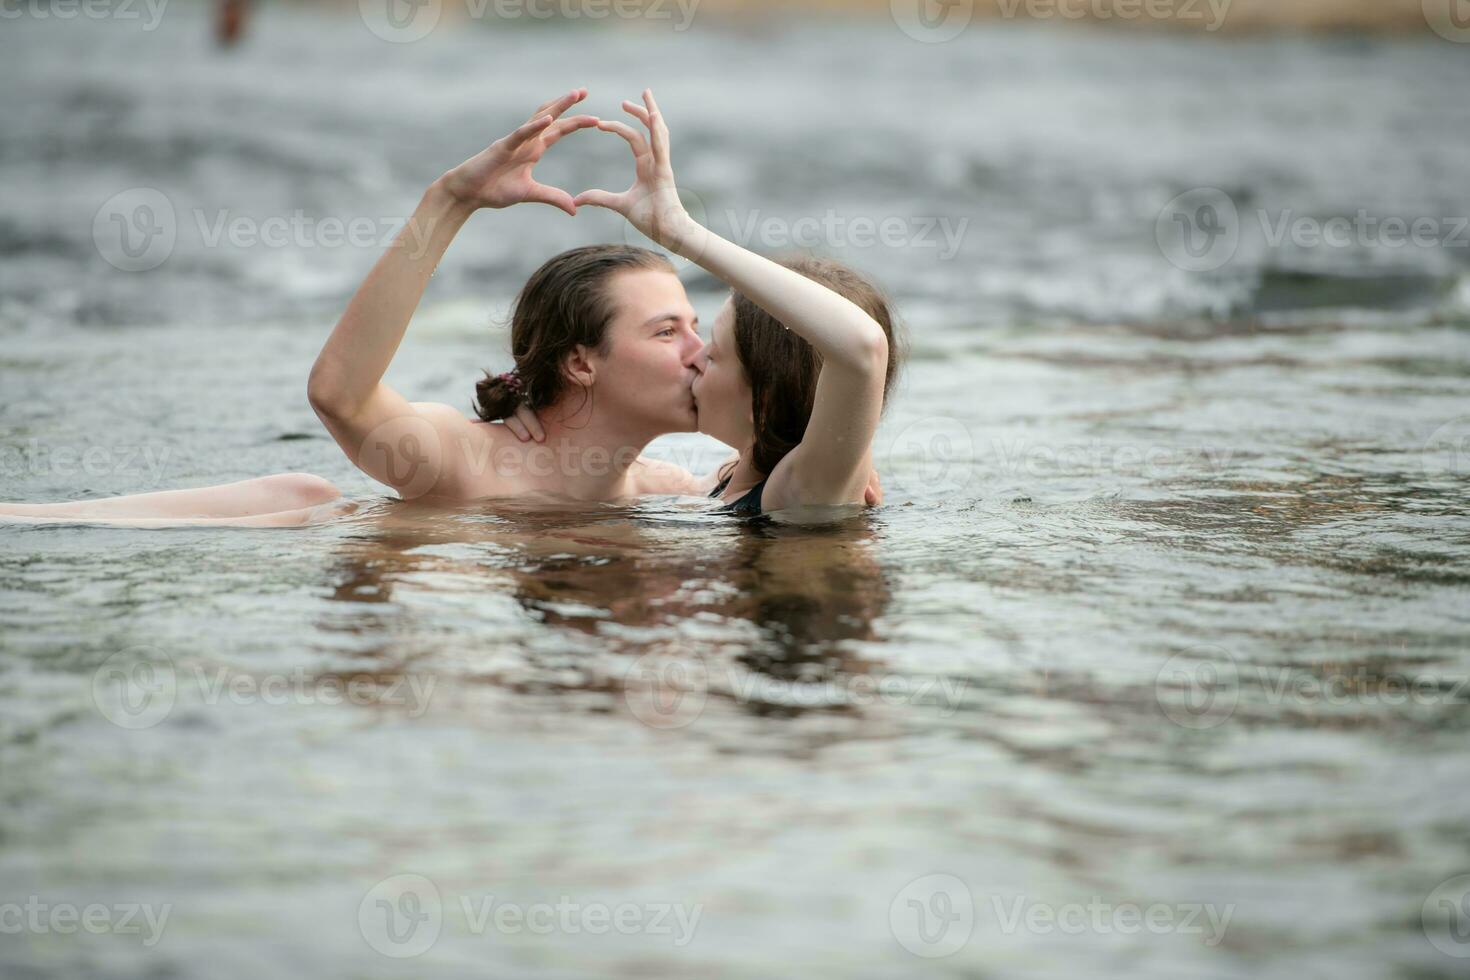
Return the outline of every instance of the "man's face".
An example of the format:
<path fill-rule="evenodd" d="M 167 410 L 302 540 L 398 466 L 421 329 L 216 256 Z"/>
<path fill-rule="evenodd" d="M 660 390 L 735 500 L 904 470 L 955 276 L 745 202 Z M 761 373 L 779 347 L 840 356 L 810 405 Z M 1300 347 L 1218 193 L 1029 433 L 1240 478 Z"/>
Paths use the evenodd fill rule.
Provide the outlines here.
<path fill-rule="evenodd" d="M 608 355 L 597 358 L 596 408 L 651 436 L 665 433 L 695 431 L 697 421 L 690 387 L 696 375 L 694 364 L 702 346 L 697 330 L 698 318 L 677 275 L 660 270 L 633 270 L 614 274 L 608 285 L 615 313 L 608 329 Z"/>

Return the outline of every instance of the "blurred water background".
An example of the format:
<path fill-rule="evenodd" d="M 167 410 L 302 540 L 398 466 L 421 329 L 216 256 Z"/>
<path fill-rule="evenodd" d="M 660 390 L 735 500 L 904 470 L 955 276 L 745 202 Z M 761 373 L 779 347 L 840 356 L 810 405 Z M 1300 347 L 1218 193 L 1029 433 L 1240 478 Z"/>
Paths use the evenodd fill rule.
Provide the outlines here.
<path fill-rule="evenodd" d="M 599 21 L 417 8 L 254 6 L 236 45 L 219 47 L 214 9 L 182 3 L 67 17 L 12 2 L 0 37 L 0 440 L 4 499 L 39 501 L 195 485 L 297 469 L 329 476 L 363 506 L 330 525 L 289 532 L 0 527 L 0 968 L 7 977 L 471 976 L 1454 977 L 1470 956 L 1467 560 L 1470 556 L 1470 53 L 1450 19 L 1404 22 L 1410 4 L 1344 5 L 1405 29 L 1385 34 L 1252 31 L 1266 6 L 1241 2 L 1239 30 L 1099 29 L 981 17 L 947 21 L 896 2 L 851 17 L 739 18 L 729 6 Z M 888 289 L 908 326 L 912 357 L 877 444 L 888 505 L 833 527 L 746 526 L 681 499 L 561 511 L 489 504 L 440 513 L 391 502 L 341 456 L 305 404 L 305 373 L 338 312 L 430 180 L 575 84 L 601 116 L 652 84 L 669 121 L 686 202 L 718 232 L 769 254 L 809 246 L 867 271 Z M 525 207 L 477 216 L 443 262 L 389 378 L 411 397 L 468 406 L 479 368 L 507 366 L 503 314 L 530 271 L 560 249 L 625 237 L 616 215 Z M 590 132 L 567 139 L 539 173 L 549 183 L 620 190 L 632 174 L 621 140 Z M 681 435 L 655 451 L 698 469 L 721 455 L 706 438 Z M 716 283 L 686 268 L 690 296 L 707 324 L 722 298 Z M 96 931 L 53 918 L 55 908 L 101 908 Z"/>

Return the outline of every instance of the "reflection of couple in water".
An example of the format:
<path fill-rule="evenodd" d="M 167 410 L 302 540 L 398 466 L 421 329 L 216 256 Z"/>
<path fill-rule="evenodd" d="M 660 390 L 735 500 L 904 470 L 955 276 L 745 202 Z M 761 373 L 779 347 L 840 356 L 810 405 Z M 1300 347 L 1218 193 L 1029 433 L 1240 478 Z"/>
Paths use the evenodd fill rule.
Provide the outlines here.
<path fill-rule="evenodd" d="M 675 724 L 685 716 L 662 703 L 682 689 L 760 715 L 796 716 L 814 710 L 845 715 L 863 706 L 863 691 L 907 681 L 884 671 L 878 622 L 887 609 L 891 591 L 875 545 L 880 523 L 860 518 L 814 526 L 701 520 L 696 513 L 598 504 L 549 508 L 502 500 L 450 508 L 412 504 L 367 508 L 333 550 L 331 598 L 354 609 L 352 616 L 326 616 L 325 626 L 359 634 L 366 660 L 342 675 L 343 682 L 367 672 L 386 678 L 427 671 L 439 682 L 549 697 L 590 694 L 589 711 L 607 711 L 604 695 L 627 700 L 635 715 L 652 724 Z M 860 725 L 843 735 L 824 727 L 826 738 L 884 738 L 882 716 L 862 711 Z M 455 607 L 470 620 L 457 627 L 444 614 Z M 486 656 L 488 649 L 515 646 L 515 657 Z M 491 643 L 476 623 L 486 618 L 494 624 Z M 476 600 L 466 607 L 453 604 L 460 592 Z"/>
<path fill-rule="evenodd" d="M 578 501 L 611 501 L 651 494 L 705 494 L 744 514 L 878 502 L 871 446 L 897 361 L 890 311 L 878 290 L 848 268 L 820 259 L 772 262 L 714 234 L 694 221 L 679 202 L 671 164 L 669 131 L 651 92 L 622 106 L 638 125 L 564 113 L 587 96 L 581 88 L 541 106 L 524 125 L 431 183 L 396 243 L 380 258 L 350 302 L 312 368 L 307 395 L 324 424 L 355 465 L 405 498 L 449 502 L 540 494 Z M 574 215 L 583 204 L 614 210 L 645 236 L 726 282 L 733 291 L 716 316 L 708 345 L 700 341 L 695 312 L 670 262 L 658 253 L 627 246 L 587 246 L 554 257 L 533 274 L 517 297 L 510 331 L 515 370 L 478 382 L 475 421 L 445 404 L 410 402 L 382 381 L 431 276 L 457 232 L 474 212 L 529 202 L 548 204 Z M 313 522 L 344 509 L 337 488 L 317 476 L 285 474 L 220 486 L 60 504 L 0 505 L 0 515 L 32 520 L 164 525 L 294 526 Z M 637 176 L 627 192 L 584 191 L 576 196 L 536 181 L 532 169 L 550 147 L 570 133 L 592 126 L 623 138 L 632 148 Z M 646 445 L 662 433 L 701 431 L 737 450 L 715 473 L 700 476 L 641 456 Z"/>

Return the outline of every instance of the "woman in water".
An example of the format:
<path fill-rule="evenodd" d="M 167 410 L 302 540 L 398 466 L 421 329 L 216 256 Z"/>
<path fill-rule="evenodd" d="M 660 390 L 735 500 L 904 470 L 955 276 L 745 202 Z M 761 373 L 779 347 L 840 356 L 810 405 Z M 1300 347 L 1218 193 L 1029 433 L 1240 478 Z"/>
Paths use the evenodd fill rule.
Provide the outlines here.
<path fill-rule="evenodd" d="M 853 271 L 833 262 L 805 258 L 779 265 L 720 237 L 695 222 L 680 203 L 672 170 L 669 131 L 650 90 L 643 91 L 643 106 L 625 100 L 622 107 L 642 124 L 644 132 L 610 119 L 598 122 L 598 129 L 620 135 L 632 148 L 637 173 L 633 187 L 619 195 L 596 189 L 580 193 L 572 203 L 616 210 L 649 239 L 695 263 L 732 287 L 733 292 L 715 319 L 710 342 L 698 353 L 693 389 L 699 430 L 738 450 L 716 475 L 694 486 L 727 502 L 736 513 L 755 514 L 792 508 L 861 504 L 871 499 L 872 443 L 897 364 L 891 313 L 880 292 Z M 524 420 L 512 427 L 520 438 L 544 439 L 544 428 Z"/>
<path fill-rule="evenodd" d="M 649 91 L 644 106 L 623 105 L 648 128 L 648 139 L 623 123 L 561 114 L 587 96 L 582 88 L 542 106 L 524 126 L 433 182 L 406 227 L 359 288 L 313 367 L 307 393 L 319 417 L 357 467 L 407 497 L 455 500 L 549 492 L 584 500 L 610 500 L 651 493 L 684 493 L 716 483 L 640 457 L 656 435 L 699 428 L 743 450 L 725 469 L 717 494 L 756 512 L 799 505 L 874 502 L 879 494 L 870 487 L 871 442 L 892 368 L 888 359 L 889 322 L 878 293 L 840 266 L 814 263 L 798 273 L 709 234 L 687 217 L 674 191 L 666 128 Z M 549 260 L 522 288 L 511 323 L 517 370 L 479 383 L 476 422 L 447 405 L 409 402 L 381 381 L 436 265 L 473 211 L 530 201 L 549 204 L 574 215 L 579 203 L 612 208 L 660 244 L 687 256 L 735 287 L 707 350 L 699 342 L 696 317 L 670 264 L 655 253 L 617 245 L 577 249 Z M 222 486 L 64 504 L 4 505 L 0 515 L 45 520 L 154 525 L 207 524 L 286 526 L 308 523 L 340 508 L 340 493 L 329 482 L 306 474 L 286 474 Z M 532 170 L 548 148 L 570 132 L 595 126 L 624 137 L 634 150 L 638 178 L 623 195 L 591 190 L 577 197 L 534 180 Z M 514 415 L 536 428 L 539 440 L 523 442 L 509 426 L 484 424 Z M 872 313 L 817 282 L 819 277 L 857 297 Z M 428 243 L 411 250 L 410 231 Z M 811 343 L 788 336 L 783 323 Z"/>

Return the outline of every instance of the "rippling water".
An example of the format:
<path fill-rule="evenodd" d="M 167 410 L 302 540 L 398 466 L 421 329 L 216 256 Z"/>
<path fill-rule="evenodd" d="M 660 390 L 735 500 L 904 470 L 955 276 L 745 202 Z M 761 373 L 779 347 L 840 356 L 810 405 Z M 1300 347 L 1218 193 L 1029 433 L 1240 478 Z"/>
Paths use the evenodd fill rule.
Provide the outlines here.
<path fill-rule="evenodd" d="M 0 962 L 8 976 L 824 976 L 1462 976 L 1470 848 L 1467 734 L 1470 380 L 1466 248 L 1272 246 L 1257 216 L 1448 218 L 1470 214 L 1466 52 L 1444 42 L 1246 41 L 977 28 L 945 46 L 918 45 L 884 24 L 768 33 L 468 29 L 389 47 L 352 21 L 266 8 L 245 48 L 222 58 L 188 10 L 149 33 L 84 21 L 7 23 L 0 118 L 0 318 L 5 498 L 43 500 L 173 487 L 303 468 L 338 480 L 360 507 L 329 525 L 291 532 L 0 527 Z M 737 523 L 684 499 L 562 510 L 486 504 L 443 513 L 388 501 L 344 460 L 305 406 L 303 376 L 333 317 L 379 249 L 323 244 L 323 219 L 394 221 L 435 175 L 522 116 L 538 94 L 582 83 L 597 113 L 652 82 L 675 128 L 677 172 L 717 230 L 827 220 L 828 250 L 880 277 L 908 319 L 912 358 L 878 445 L 888 505 L 822 528 Z M 534 265 L 561 248 L 622 235 L 611 216 L 526 209 L 480 216 L 450 253 L 391 376 L 416 397 L 467 405 L 477 368 L 505 361 L 497 317 Z M 1240 251 L 1217 269 L 1186 273 L 1161 249 L 1158 217 L 1176 196 L 1200 187 L 1220 190 L 1240 212 Z M 157 268 L 129 273 L 95 230 L 113 195 L 148 187 L 172 208 L 175 245 Z M 622 144 L 584 133 L 545 174 L 576 187 L 623 180 Z M 248 229 L 301 210 L 308 229 L 278 248 L 208 237 L 236 218 Z M 9 928 L 36 906 L 106 909 L 108 929 Z M 954 251 L 918 240 L 925 218 L 968 221 Z M 859 217 L 904 222 L 899 245 L 854 242 Z M 691 435 L 661 442 L 661 453 L 698 467 L 719 451 Z M 695 307 L 710 320 L 720 294 L 690 273 Z"/>

